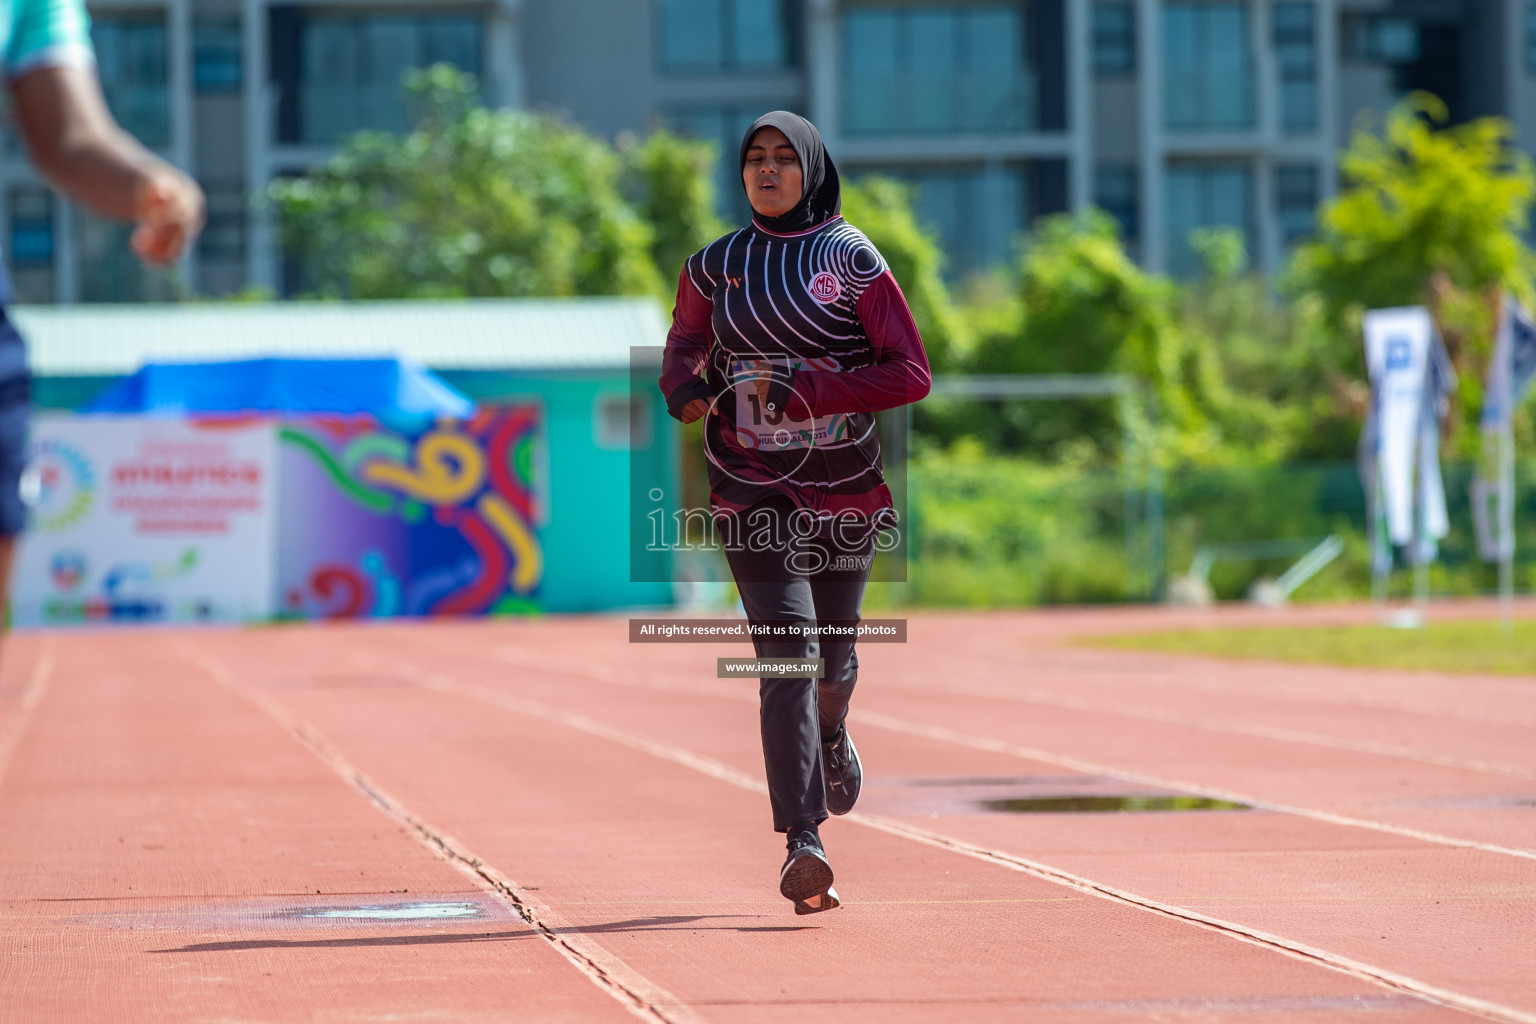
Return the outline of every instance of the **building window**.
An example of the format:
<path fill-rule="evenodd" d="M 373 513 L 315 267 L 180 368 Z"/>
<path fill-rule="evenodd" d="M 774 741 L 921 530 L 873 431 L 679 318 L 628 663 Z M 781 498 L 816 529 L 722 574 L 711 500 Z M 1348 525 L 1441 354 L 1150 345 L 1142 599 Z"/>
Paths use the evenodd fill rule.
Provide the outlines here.
<path fill-rule="evenodd" d="M 1093 7 L 1093 48 L 1095 73 L 1102 77 L 1134 75 L 1136 68 L 1135 4 L 1121 0 L 1099 0 Z"/>
<path fill-rule="evenodd" d="M 480 74 L 483 65 L 482 20 L 469 15 L 345 15 L 306 11 L 298 27 L 301 40 L 298 73 L 299 142 L 328 145 L 355 131 L 367 129 L 400 132 L 410 129 L 402 79 L 408 71 L 441 62 L 451 64 L 470 74 Z"/>
<path fill-rule="evenodd" d="M 915 219 L 926 230 L 932 232 L 946 259 L 946 272 L 953 277 L 1009 262 L 1015 257 L 1017 236 L 1027 228 L 1029 213 L 1029 177 L 1023 164 L 999 164 L 914 168 L 893 171 L 882 167 L 874 173 L 901 179 L 911 186 Z"/>
<path fill-rule="evenodd" d="M 1101 165 L 1095 170 L 1094 203 L 1112 218 L 1118 223 L 1122 241 L 1132 245 L 1139 237 L 1139 178 L 1136 166 L 1124 165 Z"/>
<path fill-rule="evenodd" d="M 794 63 L 789 0 L 659 0 L 659 64 L 666 70 L 708 72 L 789 68 Z"/>
<path fill-rule="evenodd" d="M 55 205 L 52 193 L 45 189 L 34 187 L 17 187 L 8 192 L 9 218 L 9 238 L 7 247 L 11 271 L 14 300 L 19 303 L 49 303 L 54 301 Z"/>
<path fill-rule="evenodd" d="M 1354 31 L 1346 34 L 1346 41 L 1352 43 L 1353 57 L 1359 61 L 1395 66 L 1413 64 L 1419 60 L 1421 48 L 1419 26 L 1410 19 L 1401 17 L 1356 15 L 1346 25 L 1353 24 Z"/>
<path fill-rule="evenodd" d="M 1275 191 L 1278 221 L 1283 242 L 1289 247 L 1309 237 L 1313 233 L 1315 210 L 1319 200 L 1318 169 L 1311 165 L 1282 165 L 1275 168 Z"/>
<path fill-rule="evenodd" d="M 198 239 L 198 252 L 201 259 L 212 261 L 239 261 L 245 258 L 246 238 L 247 206 L 245 190 L 237 183 L 205 182 L 203 183 L 206 199 L 206 223 Z"/>
<path fill-rule="evenodd" d="M 235 19 L 222 19 L 215 21 L 199 22 L 194 29 L 194 55 L 193 78 L 196 91 L 201 94 L 226 94 L 239 92 L 242 84 L 242 35 L 239 21 Z"/>
<path fill-rule="evenodd" d="M 176 298 L 174 277 L 157 268 L 151 268 L 135 257 L 130 246 L 131 226 L 105 221 L 74 205 L 71 210 L 77 271 L 79 276 L 79 299 L 84 302 L 105 302 L 114 303 L 170 301 Z"/>
<path fill-rule="evenodd" d="M 1237 228 L 1243 235 L 1248 251 L 1253 253 L 1252 172 L 1246 164 L 1214 164 L 1171 165 L 1166 176 L 1168 249 L 1169 269 L 1177 276 L 1194 276 L 1203 269 L 1199 255 L 1189 246 L 1189 237 L 1195 230 L 1206 227 L 1225 226 Z"/>
<path fill-rule="evenodd" d="M 843 14 L 843 131 L 848 136 L 877 136 L 891 134 L 941 134 L 1032 130 L 1035 122 L 1035 73 L 1027 57 L 1025 19 L 1020 4 L 972 3 L 947 6 L 851 7 Z"/>
<path fill-rule="evenodd" d="M 104 14 L 93 14 L 91 34 L 102 89 L 114 118 L 127 131 L 150 148 L 164 149 L 170 145 L 171 128 L 165 22 L 163 18 Z"/>
<path fill-rule="evenodd" d="M 1536 2 L 1526 4 L 1524 24 L 1524 33 L 1525 65 L 1528 74 L 1536 75 Z"/>
<path fill-rule="evenodd" d="M 742 186 L 737 157 L 740 143 L 747 129 L 761 112 L 766 103 L 752 106 L 695 106 L 675 108 L 665 113 L 664 122 L 669 129 L 680 135 L 712 143 L 718 152 L 714 167 L 715 208 L 718 214 L 730 222 L 745 224 L 750 219 L 751 210 Z M 783 103 L 780 108 L 792 110 L 793 104 Z"/>
<path fill-rule="evenodd" d="M 1181 132 L 1215 132 L 1245 130 L 1255 127 L 1254 76 L 1248 7 L 1242 3 L 1214 2 L 1170 2 L 1164 9 L 1164 68 L 1166 95 L 1166 128 Z"/>
<path fill-rule="evenodd" d="M 52 193 L 42 188 L 17 188 L 10 191 L 10 234 L 8 253 L 12 266 L 52 266 L 54 258 L 54 206 Z"/>
<path fill-rule="evenodd" d="M 1280 124 L 1285 132 L 1310 132 L 1317 128 L 1317 82 L 1315 20 L 1314 3 L 1287 0 L 1273 5 L 1274 44 L 1279 75 Z"/>
<path fill-rule="evenodd" d="M 595 446 L 605 450 L 643 450 L 649 448 L 652 442 L 651 410 L 648 403 L 629 395 L 599 396 L 594 405 L 593 433 Z"/>

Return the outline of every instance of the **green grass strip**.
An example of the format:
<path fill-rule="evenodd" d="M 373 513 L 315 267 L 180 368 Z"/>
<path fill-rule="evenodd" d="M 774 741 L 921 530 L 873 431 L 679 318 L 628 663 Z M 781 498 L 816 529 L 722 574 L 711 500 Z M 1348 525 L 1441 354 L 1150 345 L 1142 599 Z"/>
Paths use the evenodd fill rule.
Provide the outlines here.
<path fill-rule="evenodd" d="M 1299 627 L 1185 630 L 1086 638 L 1083 643 L 1098 647 L 1227 658 L 1405 670 L 1511 675 L 1536 677 L 1536 621 L 1515 621 L 1513 631 L 1506 633 L 1497 621 L 1431 622 L 1423 629 L 1407 630 L 1377 626 Z"/>

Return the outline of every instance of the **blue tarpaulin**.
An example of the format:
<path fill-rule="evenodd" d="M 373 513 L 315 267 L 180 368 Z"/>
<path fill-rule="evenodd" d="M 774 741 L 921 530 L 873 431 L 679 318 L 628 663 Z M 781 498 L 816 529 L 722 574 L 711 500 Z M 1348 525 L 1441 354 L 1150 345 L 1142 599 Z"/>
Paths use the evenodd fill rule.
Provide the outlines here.
<path fill-rule="evenodd" d="M 298 413 L 371 414 L 385 420 L 443 416 L 463 418 L 473 415 L 475 403 L 420 366 L 398 359 L 315 359 L 271 358 L 228 362 L 146 364 L 131 376 L 120 380 L 80 411 L 87 413 L 193 414 L 202 413 Z"/>

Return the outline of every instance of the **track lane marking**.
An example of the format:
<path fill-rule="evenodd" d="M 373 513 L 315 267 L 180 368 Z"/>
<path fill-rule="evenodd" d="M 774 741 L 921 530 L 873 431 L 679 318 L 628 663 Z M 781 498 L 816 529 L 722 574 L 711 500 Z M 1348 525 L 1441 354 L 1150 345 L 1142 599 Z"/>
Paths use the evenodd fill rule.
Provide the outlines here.
<path fill-rule="evenodd" d="M 1508 1024 L 1536 1024 L 1536 1015 L 1426 983 L 1401 974 L 1263 931 L 1132 893 L 1034 860 L 991 849 L 882 816 L 852 812 L 844 820 L 1018 872 L 1083 893 L 1206 928 L 1242 942 L 1367 981 L 1447 1007 Z M 536 701 L 510 695 L 479 684 L 460 683 L 447 676 L 394 659 L 395 670 L 405 672 L 419 687 L 445 695 L 470 699 L 565 726 L 692 769 L 736 787 L 761 794 L 768 792 L 765 784 L 735 768 L 673 744 L 652 740 L 611 726 L 581 714 L 557 709 Z"/>
<path fill-rule="evenodd" d="M 892 731 L 1047 763 L 1081 772 L 1112 777 L 1131 782 L 1248 804 L 1256 808 L 1290 814 L 1336 825 L 1366 829 L 1431 843 L 1536 861 L 1536 851 L 1485 843 L 1432 832 L 1284 804 L 1228 790 L 1113 767 L 1040 749 L 969 735 L 942 727 L 922 725 L 877 712 L 856 711 L 849 714 L 858 721 Z"/>
<path fill-rule="evenodd" d="M 205 651 L 184 643 L 179 653 L 229 691 L 257 707 L 300 741 L 327 766 L 389 818 L 403 826 L 427 849 L 482 885 L 484 890 L 507 902 L 513 911 L 575 968 L 634 1015 L 653 1024 L 705 1024 L 704 1019 L 668 991 L 646 978 L 599 944 L 561 931 L 574 926 L 560 920 L 558 912 L 477 855 L 466 845 L 415 815 L 353 764 L 316 729 L 259 690 L 242 682 L 229 668 Z"/>
<path fill-rule="evenodd" d="M 1396 758 L 1464 770 L 1536 780 L 1536 769 L 1446 754 L 1437 754 L 1399 745 L 1343 738 L 1301 729 L 1271 727 L 1236 721 L 1195 716 L 1144 706 L 1107 706 L 1090 701 L 1032 688 L 990 693 L 973 687 L 944 685 L 927 691 L 1053 707 L 1086 713 L 1115 715 L 1203 730 Z M 924 692 L 919 687 L 887 681 L 886 686 L 908 692 Z"/>
<path fill-rule="evenodd" d="M 1232 696 L 1247 696 L 1273 700 L 1375 711 L 1387 711 L 1436 718 L 1452 718 L 1473 723 L 1515 727 L 1536 727 L 1536 718 L 1479 713 L 1452 706 L 1400 699 L 1379 699 L 1351 694 L 1341 695 L 1276 689 L 1261 682 L 1267 688 L 1260 690 L 1237 689 L 1180 675 L 1172 666 L 1155 666 L 1159 674 L 1145 673 L 1139 684 L 1158 689 Z M 1251 669 L 1257 666 L 1294 675 L 1290 670 L 1329 669 L 1353 673 L 1386 672 L 1390 670 L 1294 663 L 1262 662 L 1212 658 L 1196 660 L 1218 661 L 1222 667 L 1230 669 Z M 1051 649 L 1054 653 L 1092 651 L 1103 649 L 1060 646 Z M 1120 677 L 1126 672 L 1112 673 L 1096 667 L 1085 675 Z M 1073 670 L 1069 667 L 1053 667 L 1047 672 L 1067 674 Z M 1146 652 L 1148 657 L 1181 658 L 1186 657 Z M 1138 668 L 1144 672 L 1147 666 L 1139 664 Z M 1480 681 L 1489 677 L 1477 676 Z"/>
<path fill-rule="evenodd" d="M 51 649 L 52 638 L 45 636 L 39 639 L 37 658 L 24 690 L 0 727 L 0 785 L 4 782 L 12 756 L 36 708 L 47 691 L 53 675 L 54 661 Z"/>
<path fill-rule="evenodd" d="M 999 740 L 972 736 L 942 727 L 922 725 L 880 712 L 851 710 L 851 719 L 879 728 L 1067 768 L 1079 772 L 1208 797 L 1244 803 L 1266 810 L 1298 816 L 1342 827 L 1359 828 L 1450 847 L 1466 849 L 1536 861 L 1536 850 L 1505 846 L 1372 820 L 1286 804 L 1234 791 L 1144 773 Z M 497 660 L 514 661 L 546 671 L 555 671 L 614 685 L 711 696 L 756 703 L 756 695 L 738 690 L 662 680 L 648 681 L 632 670 L 627 675 L 584 664 L 573 668 L 568 658 L 555 663 L 554 659 L 515 657 L 503 647 Z"/>

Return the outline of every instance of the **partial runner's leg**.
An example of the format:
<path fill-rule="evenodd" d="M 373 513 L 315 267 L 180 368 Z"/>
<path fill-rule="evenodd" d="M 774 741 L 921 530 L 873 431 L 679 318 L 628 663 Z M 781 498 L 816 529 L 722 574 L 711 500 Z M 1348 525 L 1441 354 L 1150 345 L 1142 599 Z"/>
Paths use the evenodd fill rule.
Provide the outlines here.
<path fill-rule="evenodd" d="M 833 625 L 856 629 L 860 620 L 860 609 L 868 578 L 873 550 L 873 538 L 869 538 L 852 547 L 819 540 L 816 545 L 825 557 L 820 570 L 808 576 L 815 618 L 822 627 Z M 818 719 L 822 739 L 829 740 L 837 733 L 845 718 L 858 676 L 855 635 L 823 634 L 820 639 L 820 655 L 824 660 L 824 675 L 818 686 Z"/>
<path fill-rule="evenodd" d="M 0 629 L 3 629 L 8 617 L 9 607 L 9 592 L 11 576 L 17 537 L 0 535 Z"/>
<path fill-rule="evenodd" d="M 808 677 L 785 678 L 764 675 L 760 682 L 760 724 L 767 780 L 775 830 L 785 833 L 796 824 L 816 824 L 827 819 L 817 707 L 817 681 Z M 755 625 L 815 624 L 815 614 L 809 581 L 787 564 L 783 551 L 726 550 L 749 622 Z M 813 658 L 821 656 L 815 636 L 759 636 L 754 636 L 754 649 L 759 658 Z"/>
<path fill-rule="evenodd" d="M 28 424 L 31 406 L 24 400 L 11 402 L 0 409 L 0 630 L 8 623 L 10 585 L 16 542 L 26 523 L 26 509 L 21 499 L 20 484 L 26 462 Z M 0 311 L 0 344 L 4 344 L 4 330 L 9 327 Z"/>

